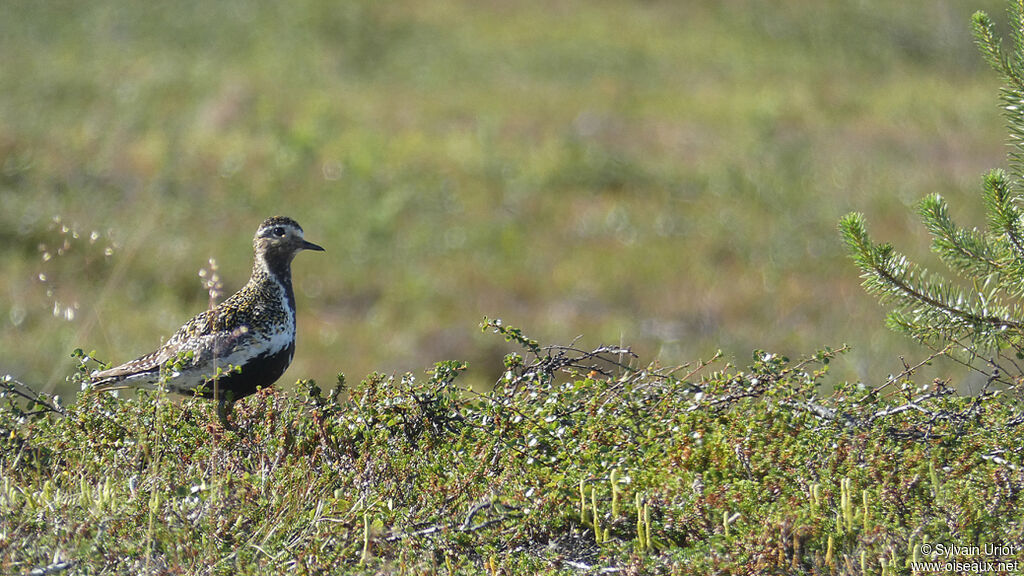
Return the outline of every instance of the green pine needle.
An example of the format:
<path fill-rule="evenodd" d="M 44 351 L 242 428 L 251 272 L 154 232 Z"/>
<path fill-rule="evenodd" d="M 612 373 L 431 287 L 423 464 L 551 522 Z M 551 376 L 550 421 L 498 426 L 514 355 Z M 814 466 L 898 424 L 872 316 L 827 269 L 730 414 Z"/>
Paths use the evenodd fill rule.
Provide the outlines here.
<path fill-rule="evenodd" d="M 863 214 L 851 213 L 840 219 L 840 231 L 851 257 L 861 270 L 864 288 L 892 309 L 886 320 L 890 327 L 928 345 L 964 344 L 971 355 L 983 349 L 1013 348 L 1020 350 L 1024 328 L 1020 299 L 1024 297 L 1024 213 L 1020 191 L 1024 188 L 1024 23 L 1024 0 L 1015 0 L 1009 9 L 1012 51 L 1004 50 L 992 20 L 983 12 L 975 13 L 972 20 L 976 42 L 984 58 L 1003 78 L 1002 100 L 1011 142 L 1010 171 L 994 169 L 984 177 L 982 195 L 988 218 L 988 230 L 958 227 L 950 216 L 948 203 L 936 193 L 920 201 L 918 212 L 933 238 L 931 249 L 958 277 L 956 282 L 932 273 L 909 260 L 888 244 L 875 244 L 868 235 Z"/>

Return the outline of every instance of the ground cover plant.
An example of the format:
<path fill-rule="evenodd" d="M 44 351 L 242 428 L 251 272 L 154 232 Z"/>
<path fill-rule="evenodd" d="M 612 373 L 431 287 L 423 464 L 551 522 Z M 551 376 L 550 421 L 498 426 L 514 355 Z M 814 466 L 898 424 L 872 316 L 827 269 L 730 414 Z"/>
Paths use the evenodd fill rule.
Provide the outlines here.
<path fill-rule="evenodd" d="M 506 352 L 491 362 L 496 377 L 485 390 L 468 382 L 470 366 L 459 360 L 440 361 L 424 372 L 372 374 L 360 382 L 300 380 L 292 389 L 268 389 L 237 404 L 226 429 L 206 400 L 170 398 L 160 390 L 126 398 L 93 392 L 87 382 L 98 354 L 75 350 L 69 383 L 77 392 L 73 405 L 7 375 L 0 383 L 0 572 L 16 574 L 676 574 L 802 574 L 1019 573 L 1024 556 L 1024 484 L 1021 316 L 1016 302 L 1024 287 L 1020 146 L 1007 169 L 985 177 L 983 198 L 990 225 L 986 231 L 955 226 L 942 196 L 928 196 L 919 206 L 936 253 L 961 279 L 942 279 L 868 236 L 865 216 L 851 213 L 840 221 L 841 234 L 869 289 L 893 308 L 888 322 L 933 350 L 877 382 L 849 381 L 830 372 L 850 348 L 825 348 L 796 359 L 758 349 L 745 362 L 730 362 L 720 354 L 679 366 L 665 366 L 626 347 L 543 343 L 501 320 L 484 318 L 480 331 Z M 1010 133 L 1024 134 L 1024 4 L 1014 2 L 1009 13 L 1012 47 L 1004 49 L 988 16 L 975 15 L 975 35 L 990 64 L 1001 74 Z M 930 363 L 946 357 L 983 382 L 970 395 L 954 380 L 921 377 Z M 214 290 L 214 263 L 203 277 Z"/>
<path fill-rule="evenodd" d="M 217 428 L 212 404 L 198 399 L 175 403 L 159 393 L 126 400 L 103 394 L 82 395 L 72 408 L 43 395 L 27 405 L 9 382 L 0 429 L 0 564 L 6 573 L 186 574 L 329 573 L 457 574 L 698 573 L 905 574 L 916 561 L 998 562 L 1004 573 L 1014 573 L 1024 524 L 1019 500 L 1024 483 L 1019 445 L 1021 400 L 1016 392 L 963 397 L 945 383 L 913 384 L 913 367 L 877 388 L 839 383 L 827 398 L 818 395 L 829 364 L 842 350 L 825 350 L 798 362 L 760 351 L 744 369 L 720 364 L 714 359 L 674 370 L 638 365 L 629 350 L 612 347 L 588 351 L 569 346 L 543 346 L 494 319 L 483 326 L 523 346 L 505 358 L 507 370 L 490 393 L 476 395 L 458 386 L 461 362 L 441 362 L 425 375 L 372 376 L 355 387 L 300 382 L 297 396 L 271 390 L 238 405 L 232 431 Z M 954 544 L 962 551 L 945 558 L 935 551 Z M 993 552 L 972 551 L 971 546 L 1004 545 Z"/>

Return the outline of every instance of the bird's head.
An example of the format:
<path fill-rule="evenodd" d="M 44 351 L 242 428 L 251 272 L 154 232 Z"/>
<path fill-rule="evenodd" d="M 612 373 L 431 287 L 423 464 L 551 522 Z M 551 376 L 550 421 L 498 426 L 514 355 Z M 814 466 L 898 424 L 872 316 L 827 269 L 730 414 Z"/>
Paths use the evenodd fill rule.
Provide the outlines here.
<path fill-rule="evenodd" d="M 290 218 L 282 216 L 275 216 L 264 221 L 260 226 L 254 238 L 253 245 L 257 258 L 262 258 L 269 264 L 288 265 L 297 253 L 304 250 L 325 251 L 322 247 L 316 244 L 306 241 L 303 236 L 303 231 L 300 225 Z"/>

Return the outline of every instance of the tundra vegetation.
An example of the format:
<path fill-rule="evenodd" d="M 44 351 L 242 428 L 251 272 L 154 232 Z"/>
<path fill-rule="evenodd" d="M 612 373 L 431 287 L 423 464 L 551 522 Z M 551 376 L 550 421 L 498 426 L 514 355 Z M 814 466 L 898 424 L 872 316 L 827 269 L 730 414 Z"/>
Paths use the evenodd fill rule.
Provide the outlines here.
<path fill-rule="evenodd" d="M 867 217 L 853 212 L 840 220 L 840 235 L 868 290 L 891 309 L 887 322 L 928 351 L 881 380 L 839 378 L 829 370 L 854 352 L 844 345 L 795 356 L 757 350 L 744 362 L 718 355 L 670 366 L 642 356 L 626 345 L 549 344 L 497 318 L 484 318 L 479 328 L 501 353 L 487 365 L 498 368 L 486 388 L 467 382 L 471 367 L 461 360 L 440 361 L 424 372 L 372 373 L 356 385 L 345 378 L 301 380 L 293 387 L 268 389 L 237 404 L 227 429 L 219 425 L 214 404 L 200 399 L 173 399 L 160 390 L 127 397 L 93 393 L 86 382 L 99 354 L 75 349 L 69 381 L 73 404 L 8 375 L 0 387 L 0 572 L 18 574 L 583 574 L 768 573 L 791 574 L 904 574 L 955 561 L 967 571 L 1019 572 L 1024 521 L 1020 499 L 1024 486 L 1021 312 L 1017 301 L 1024 290 L 1024 219 L 1020 208 L 1024 123 L 1024 6 L 1014 1 L 1008 14 L 1012 46 L 1002 47 L 996 28 L 983 12 L 973 17 L 976 42 L 1004 83 L 1003 102 L 1012 140 L 1009 168 L 985 176 L 979 204 L 989 223 L 985 229 L 955 225 L 943 195 L 927 195 L 918 208 L 945 276 L 929 271 L 867 233 Z M 932 364 L 955 367 L 981 384 L 969 391 L 953 378 L 922 378 Z M 639 178 L 628 166 L 601 177 Z M 373 37 L 349 39 L 374 54 Z M 101 235 L 93 239 L 99 262 L 105 250 Z M 219 291 L 213 265 L 203 278 Z"/>

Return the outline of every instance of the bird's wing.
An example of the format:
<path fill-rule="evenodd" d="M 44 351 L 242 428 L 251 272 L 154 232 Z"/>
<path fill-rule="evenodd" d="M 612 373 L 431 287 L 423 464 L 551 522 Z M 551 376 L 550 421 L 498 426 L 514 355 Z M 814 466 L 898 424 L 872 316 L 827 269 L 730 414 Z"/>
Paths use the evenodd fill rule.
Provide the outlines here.
<path fill-rule="evenodd" d="M 162 366 L 168 361 L 193 348 L 197 342 L 195 338 L 197 332 L 206 328 L 212 321 L 211 311 L 207 310 L 194 317 L 174 333 L 160 348 L 155 351 L 110 369 L 94 372 L 91 376 L 92 382 L 97 385 L 114 384 L 123 380 L 135 377 L 141 378 L 145 376 L 157 377 Z M 201 350 L 193 350 L 192 364 L 198 362 Z"/>
<path fill-rule="evenodd" d="M 168 361 L 178 358 L 182 361 L 181 370 L 200 380 L 214 376 L 213 371 L 217 365 L 226 370 L 234 364 L 241 364 L 249 358 L 245 350 L 255 337 L 246 325 L 226 321 L 224 310 L 208 310 L 196 316 L 183 326 L 159 349 L 151 353 L 111 369 L 95 372 L 91 376 L 92 383 L 100 391 L 124 387 L 144 386 L 157 383 L 161 368 Z M 190 357 L 184 357 L 186 353 L 191 353 Z"/>

